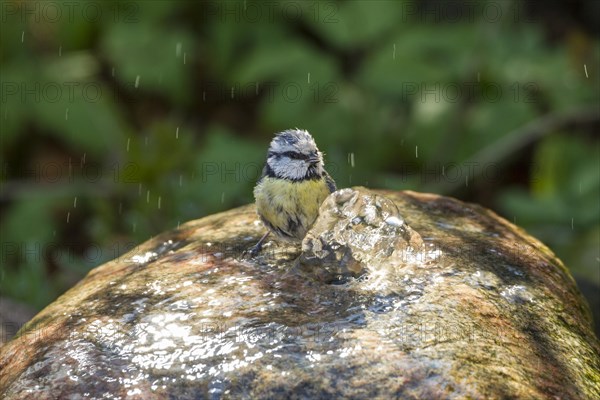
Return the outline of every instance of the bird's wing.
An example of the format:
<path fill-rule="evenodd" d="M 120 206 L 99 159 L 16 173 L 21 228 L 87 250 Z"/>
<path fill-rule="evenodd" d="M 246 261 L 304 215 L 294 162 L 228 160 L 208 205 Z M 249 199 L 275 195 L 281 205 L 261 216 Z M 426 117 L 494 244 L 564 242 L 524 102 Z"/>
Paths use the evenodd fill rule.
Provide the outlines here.
<path fill-rule="evenodd" d="M 331 193 L 335 192 L 337 188 L 336 187 L 335 181 L 333 179 L 326 171 L 324 171 L 324 175 L 325 177 L 326 183 L 330 192 Z"/>

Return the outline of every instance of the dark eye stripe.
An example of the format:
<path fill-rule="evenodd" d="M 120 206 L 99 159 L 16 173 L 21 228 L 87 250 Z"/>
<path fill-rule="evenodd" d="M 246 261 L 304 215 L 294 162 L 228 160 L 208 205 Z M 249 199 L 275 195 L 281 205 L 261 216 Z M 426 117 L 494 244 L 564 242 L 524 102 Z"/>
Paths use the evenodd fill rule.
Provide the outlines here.
<path fill-rule="evenodd" d="M 288 157 L 292 159 L 304 159 L 308 158 L 304 155 L 300 153 L 292 151 L 289 151 L 285 152 L 281 155 Z"/>

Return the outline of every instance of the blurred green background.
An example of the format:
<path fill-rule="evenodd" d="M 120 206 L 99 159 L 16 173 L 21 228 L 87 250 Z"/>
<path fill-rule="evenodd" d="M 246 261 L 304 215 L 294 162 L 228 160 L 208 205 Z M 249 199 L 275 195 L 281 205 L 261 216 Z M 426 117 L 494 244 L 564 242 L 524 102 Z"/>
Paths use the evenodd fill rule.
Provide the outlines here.
<path fill-rule="evenodd" d="M 270 2 L 218 1 L 1 1 L 1 9 L 1 222 L 0 296 L 40 310 L 83 277 L 90 269 L 127 251 L 156 234 L 193 219 L 251 202 L 252 190 L 274 132 L 293 127 L 309 129 L 326 155 L 328 168 L 341 188 L 352 185 L 434 192 L 486 205 L 546 243 L 569 267 L 597 311 L 600 257 L 599 27 L 600 1 L 455 1 L 342 1 L 308 2 L 275 0 Z"/>

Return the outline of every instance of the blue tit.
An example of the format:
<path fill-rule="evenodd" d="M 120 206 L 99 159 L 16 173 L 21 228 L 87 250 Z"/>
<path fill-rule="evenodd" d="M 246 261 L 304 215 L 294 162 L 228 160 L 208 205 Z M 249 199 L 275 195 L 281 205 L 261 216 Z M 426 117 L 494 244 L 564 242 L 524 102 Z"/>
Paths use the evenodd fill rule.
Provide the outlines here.
<path fill-rule="evenodd" d="M 306 130 L 290 129 L 280 133 L 271 141 L 263 171 L 254 189 L 254 194 L 258 217 L 269 230 L 250 251 L 254 254 L 260 251 L 263 242 L 271 232 L 277 237 L 286 241 L 301 241 L 317 218 L 321 204 L 328 195 L 336 190 L 335 182 L 324 169 L 323 154 L 319 151 L 313 138 Z"/>

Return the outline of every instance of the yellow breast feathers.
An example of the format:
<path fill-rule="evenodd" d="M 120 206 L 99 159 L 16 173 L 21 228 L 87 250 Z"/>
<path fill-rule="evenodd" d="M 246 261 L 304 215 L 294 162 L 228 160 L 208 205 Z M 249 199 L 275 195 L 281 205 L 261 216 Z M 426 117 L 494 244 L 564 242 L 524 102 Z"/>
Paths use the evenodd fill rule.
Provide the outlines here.
<path fill-rule="evenodd" d="M 264 177 L 254 190 L 258 214 L 263 222 L 282 238 L 293 240 L 301 240 L 317 218 L 320 205 L 330 193 L 325 177 L 318 179 L 313 179 L 293 182 L 289 180 Z"/>

